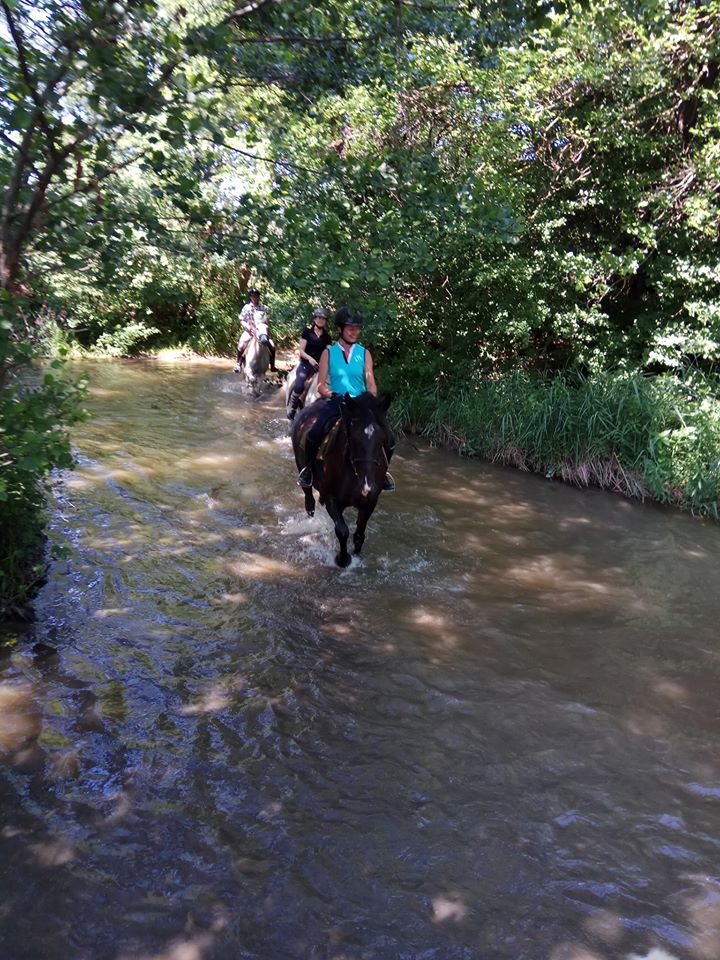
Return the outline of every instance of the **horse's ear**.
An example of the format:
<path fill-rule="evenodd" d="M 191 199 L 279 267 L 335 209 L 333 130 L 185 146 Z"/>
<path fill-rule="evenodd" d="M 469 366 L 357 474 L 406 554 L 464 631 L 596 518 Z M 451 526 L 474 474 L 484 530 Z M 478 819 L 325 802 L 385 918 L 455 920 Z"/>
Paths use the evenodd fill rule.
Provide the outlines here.
<path fill-rule="evenodd" d="M 392 394 L 388 392 L 384 392 L 379 395 L 377 399 L 378 405 L 382 411 L 386 411 L 388 410 L 392 400 Z"/>

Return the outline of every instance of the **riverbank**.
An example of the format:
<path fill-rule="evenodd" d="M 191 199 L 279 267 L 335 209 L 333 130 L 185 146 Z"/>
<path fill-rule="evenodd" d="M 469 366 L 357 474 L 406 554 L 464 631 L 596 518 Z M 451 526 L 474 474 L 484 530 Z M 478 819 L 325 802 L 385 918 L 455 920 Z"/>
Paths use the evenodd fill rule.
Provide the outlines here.
<path fill-rule="evenodd" d="M 570 378 L 532 378 L 520 373 L 504 378 L 460 386 L 453 392 L 446 388 L 404 389 L 397 395 L 392 410 L 394 420 L 401 431 L 423 435 L 430 441 L 462 453 L 538 473 L 580 487 L 597 487 L 640 500 L 650 499 L 720 521 L 720 403 L 713 383 L 696 378 L 689 382 L 670 376 L 646 377 L 639 374 L 602 374 L 592 379 Z"/>

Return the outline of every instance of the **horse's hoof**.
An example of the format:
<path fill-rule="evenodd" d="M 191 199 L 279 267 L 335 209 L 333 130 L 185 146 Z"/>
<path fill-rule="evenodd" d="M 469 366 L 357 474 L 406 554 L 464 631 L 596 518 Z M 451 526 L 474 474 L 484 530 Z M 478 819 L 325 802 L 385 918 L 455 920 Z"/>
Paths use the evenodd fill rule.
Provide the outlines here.
<path fill-rule="evenodd" d="M 351 562 L 351 558 L 349 554 L 347 554 L 343 557 L 341 554 L 337 554 L 335 560 L 337 565 L 342 568 L 347 568 Z"/>
<path fill-rule="evenodd" d="M 312 510 L 310 510 L 306 511 L 309 518 L 313 518 L 315 513 L 314 509 Z"/>

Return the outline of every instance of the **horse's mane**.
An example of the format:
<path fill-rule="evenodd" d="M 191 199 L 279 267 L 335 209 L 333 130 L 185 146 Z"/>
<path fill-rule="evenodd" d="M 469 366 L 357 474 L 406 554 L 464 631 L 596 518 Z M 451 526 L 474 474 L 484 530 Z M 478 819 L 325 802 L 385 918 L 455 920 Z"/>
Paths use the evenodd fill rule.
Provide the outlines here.
<path fill-rule="evenodd" d="M 353 415 L 360 415 L 365 414 L 374 418 L 377 414 L 382 413 L 387 409 L 390 403 L 390 398 L 389 394 L 382 394 L 376 397 L 367 390 L 355 397 L 348 398 L 347 405 Z"/>

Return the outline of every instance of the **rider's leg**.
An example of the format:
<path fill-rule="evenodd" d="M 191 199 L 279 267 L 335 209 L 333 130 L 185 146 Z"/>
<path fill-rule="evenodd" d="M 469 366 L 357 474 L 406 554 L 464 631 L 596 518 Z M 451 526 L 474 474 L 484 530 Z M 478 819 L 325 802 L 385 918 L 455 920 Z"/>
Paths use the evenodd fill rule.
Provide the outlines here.
<path fill-rule="evenodd" d="M 241 371 L 244 359 L 244 354 L 247 346 L 252 336 L 246 331 L 244 331 L 239 340 L 237 346 L 237 353 L 236 364 L 233 372 L 239 373 Z"/>
<path fill-rule="evenodd" d="M 276 352 L 276 348 L 274 343 L 272 339 L 269 339 L 268 344 L 269 351 L 270 355 L 270 372 L 277 372 L 275 362 Z"/>
<path fill-rule="evenodd" d="M 287 414 L 288 419 L 293 420 L 295 416 L 300 403 L 300 399 L 304 390 L 307 379 L 310 373 L 309 365 L 305 362 L 301 361 L 297 369 L 294 386 L 289 399 Z"/>
<path fill-rule="evenodd" d="M 396 488 L 395 482 L 393 476 L 388 469 L 386 472 L 382 490 L 386 492 L 394 492 Z M 389 450 L 386 446 L 385 451 L 388 464 L 394 451 L 394 447 Z"/>
<path fill-rule="evenodd" d="M 315 459 L 329 423 L 337 418 L 340 412 L 339 406 L 341 398 L 327 398 L 319 411 L 316 419 L 307 436 L 305 448 L 305 464 L 298 476 L 297 483 L 302 487 L 311 487 L 313 482 L 313 470 Z"/>
<path fill-rule="evenodd" d="M 395 450 L 395 440 L 394 435 L 387 422 L 383 412 L 376 414 L 385 434 L 384 449 L 388 465 L 389 465 Z M 388 469 L 386 473 L 382 490 L 386 492 L 394 492 L 396 488 L 394 479 Z"/>

